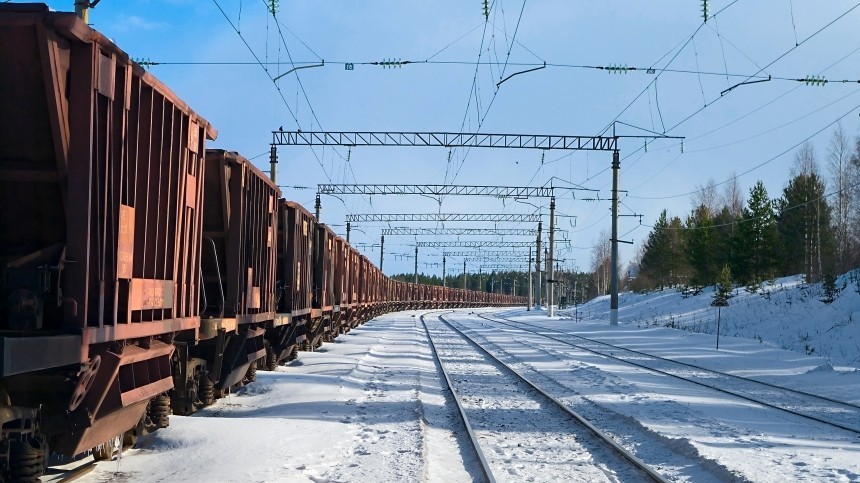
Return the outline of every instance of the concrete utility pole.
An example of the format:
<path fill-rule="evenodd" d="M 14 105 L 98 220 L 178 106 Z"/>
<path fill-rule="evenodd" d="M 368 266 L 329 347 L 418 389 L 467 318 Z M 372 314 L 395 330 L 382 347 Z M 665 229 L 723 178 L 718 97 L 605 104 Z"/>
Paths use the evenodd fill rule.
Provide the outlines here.
<path fill-rule="evenodd" d="M 381 235 L 380 244 L 380 260 L 379 269 L 381 273 L 383 268 L 384 254 L 384 239 L 385 241 L 384 235 Z"/>
<path fill-rule="evenodd" d="M 276 145 L 272 144 L 270 148 L 270 177 L 272 182 L 276 183 L 277 157 L 277 149 Z"/>
<path fill-rule="evenodd" d="M 446 287 L 446 258 L 443 254 L 442 267 L 442 284 L 443 288 Z"/>
<path fill-rule="evenodd" d="M 532 254 L 531 247 L 529 247 L 528 272 L 528 288 L 527 307 L 527 311 L 530 311 L 533 304 L 533 290 L 532 267 Z"/>
<path fill-rule="evenodd" d="M 464 258 L 463 265 L 463 289 L 466 289 L 467 287 L 467 282 L 466 261 Z"/>
<path fill-rule="evenodd" d="M 89 24 L 89 9 L 94 7 L 100 0 L 91 1 L 89 0 L 75 0 L 74 3 L 75 10 L 75 14 L 87 24 Z"/>
<path fill-rule="evenodd" d="M 538 222 L 535 263 L 535 309 L 539 310 L 541 306 L 541 240 L 542 222 Z"/>
<path fill-rule="evenodd" d="M 315 206 L 315 217 L 317 222 L 319 223 L 320 219 L 321 204 L 321 200 L 320 193 L 316 193 Z"/>
<path fill-rule="evenodd" d="M 348 243 L 350 242 L 350 238 L 351 226 L 349 222 L 347 222 L 346 225 L 346 242 Z"/>
<path fill-rule="evenodd" d="M 611 247 L 611 259 L 610 290 L 611 294 L 610 299 L 610 326 L 618 326 L 618 190 L 620 161 L 619 150 L 613 151 L 612 171 L 613 173 L 611 212 L 612 210 Z"/>
<path fill-rule="evenodd" d="M 549 251 L 547 247 L 544 247 L 544 269 L 545 279 L 549 279 L 548 275 L 550 271 L 549 258 Z M 546 283 L 546 292 L 544 296 L 545 301 L 549 302 L 551 287 L 549 283 Z M 549 312 L 549 306 L 547 303 L 547 312 Z"/>
<path fill-rule="evenodd" d="M 553 260 L 554 256 L 554 222 L 555 200 L 553 195 L 550 200 L 550 215 L 549 238 L 549 255 L 547 259 L 548 264 L 547 289 L 547 298 L 548 302 L 547 307 L 547 313 L 548 317 L 554 317 L 554 292 L 555 276 Z"/>
<path fill-rule="evenodd" d="M 414 283 L 417 284 L 418 282 L 418 247 L 416 244 L 415 251 L 415 255 L 414 276 Z"/>

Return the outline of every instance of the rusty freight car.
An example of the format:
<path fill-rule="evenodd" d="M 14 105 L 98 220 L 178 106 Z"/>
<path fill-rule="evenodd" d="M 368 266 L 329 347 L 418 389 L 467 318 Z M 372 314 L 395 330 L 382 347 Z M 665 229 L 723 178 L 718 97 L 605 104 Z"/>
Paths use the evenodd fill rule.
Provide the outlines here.
<path fill-rule="evenodd" d="M 312 319 L 318 319 L 317 323 L 313 324 L 314 330 L 309 336 L 312 347 L 316 347 L 321 341 L 330 342 L 334 337 L 333 316 L 334 302 L 335 248 L 335 241 L 337 237 L 333 230 L 324 224 L 316 224 L 315 231 L 313 261 L 312 308 Z"/>
<path fill-rule="evenodd" d="M 165 394 L 173 387 L 170 362 L 175 334 L 195 335 L 199 326 L 198 295 L 204 143 L 217 135 L 214 129 L 160 82 L 133 61 L 112 42 L 69 13 L 52 12 L 44 4 L 4 4 L 0 6 L 0 196 L 0 393 L 0 474 L 3 479 L 31 478 L 40 474 L 48 449 L 71 456 L 96 447 L 109 450 L 128 432 L 145 421 L 152 426 L 166 426 L 170 406 Z"/>
<path fill-rule="evenodd" d="M 174 374 L 175 388 L 171 394 L 172 409 L 179 414 L 190 414 L 198 408 L 209 404 L 247 378 L 253 379 L 258 361 L 266 357 L 265 340 L 266 327 L 275 325 L 275 292 L 277 205 L 280 193 L 276 185 L 246 159 L 237 153 L 211 149 L 206 151 L 201 262 L 201 318 L 199 334 L 180 334 L 176 340 L 178 344 Z"/>
<path fill-rule="evenodd" d="M 278 296 L 277 311 L 279 317 L 286 317 L 290 319 L 289 330 L 285 331 L 282 343 L 272 346 L 274 357 L 277 362 L 293 358 L 299 345 L 306 349 L 311 349 L 306 334 L 313 332 L 312 315 L 312 265 L 313 235 L 315 223 L 313 215 L 298 203 L 280 199 L 279 205 L 277 237 L 278 253 L 277 277 L 278 285 Z"/>

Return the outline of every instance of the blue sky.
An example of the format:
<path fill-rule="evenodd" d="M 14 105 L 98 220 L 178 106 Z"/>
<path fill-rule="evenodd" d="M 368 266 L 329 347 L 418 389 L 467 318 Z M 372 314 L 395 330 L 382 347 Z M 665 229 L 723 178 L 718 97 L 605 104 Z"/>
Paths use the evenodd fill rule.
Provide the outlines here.
<path fill-rule="evenodd" d="M 636 244 L 621 246 L 622 263 L 631 258 L 664 207 L 673 215 L 686 216 L 691 208 L 689 193 L 713 178 L 718 184 L 737 172 L 744 194 L 760 178 L 773 198 L 785 187 L 796 145 L 808 138 L 814 143 L 820 164 L 825 165 L 832 123 L 841 117 L 846 133 L 858 134 L 860 83 L 831 83 L 819 87 L 780 79 L 822 75 L 829 80 L 860 80 L 860 9 L 854 1 L 763 0 L 709 1 L 712 17 L 703 22 L 700 0 L 629 1 L 491 0 L 489 19 L 485 19 L 481 1 L 279 1 L 275 22 L 264 1 L 104 0 L 91 12 L 91 23 L 135 58 L 162 63 L 149 69 L 219 130 L 219 138 L 209 145 L 237 151 L 250 158 L 268 152 L 272 129 L 367 131 L 371 130 L 596 135 L 615 120 L 648 130 L 686 137 L 683 147 L 675 140 L 652 141 L 645 152 L 643 139 L 621 140 L 622 214 L 643 214 L 641 227 L 636 217 L 621 218 L 619 233 Z M 610 153 L 479 149 L 450 151 L 443 148 L 333 148 L 281 147 L 278 179 L 286 197 L 312 207 L 317 183 L 355 183 L 458 184 L 529 186 L 580 186 L 594 191 L 557 190 L 558 212 L 572 216 L 557 219 L 571 245 L 558 250 L 567 266 L 588 270 L 592 248 L 609 229 Z M 448 197 L 440 202 L 422 197 L 324 197 L 321 219 L 343 235 L 346 213 L 425 213 L 432 212 L 547 213 L 548 201 Z M 386 273 L 411 272 L 413 261 L 393 254 L 412 254 L 415 237 L 386 237 Z M 381 226 L 365 224 L 353 231 L 352 242 L 378 243 Z M 418 270 L 439 273 L 441 268 L 422 264 L 441 261 L 440 250 L 423 249 Z M 624 66 L 656 69 L 613 74 L 589 66 Z M 388 69 L 363 63 L 394 59 L 415 63 Z M 298 70 L 273 83 L 271 79 L 297 66 L 322 62 L 326 66 Z M 496 89 L 499 78 L 544 64 L 547 68 L 513 77 Z M 722 95 L 730 86 L 770 75 L 772 81 L 740 86 Z M 47 3 L 57 10 L 72 10 L 73 0 Z M 619 124 L 618 134 L 644 134 L 641 130 Z M 254 159 L 262 169 L 269 169 L 266 154 Z M 366 248 L 371 260 L 378 261 L 378 248 Z M 420 241 L 450 240 L 456 237 L 420 237 Z M 455 259 L 448 266 L 461 271 L 463 262 Z M 268 70 L 258 65 L 244 41 Z M 344 62 L 355 63 L 355 70 L 344 70 Z"/>

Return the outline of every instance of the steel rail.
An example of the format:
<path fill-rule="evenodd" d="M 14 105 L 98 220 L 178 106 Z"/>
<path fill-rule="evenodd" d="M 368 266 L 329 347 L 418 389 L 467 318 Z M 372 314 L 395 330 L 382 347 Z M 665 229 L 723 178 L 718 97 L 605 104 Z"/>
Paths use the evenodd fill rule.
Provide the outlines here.
<path fill-rule="evenodd" d="M 62 477 L 56 483 L 69 483 L 78 479 L 86 475 L 95 469 L 98 461 L 91 461 L 86 463 L 64 473 Z M 42 475 L 43 478 L 50 475 Z"/>
<path fill-rule="evenodd" d="M 813 415 L 797 411 L 771 403 L 731 390 L 718 387 L 714 385 L 687 378 L 659 369 L 616 356 L 531 330 L 522 327 L 527 326 L 544 331 L 554 332 L 611 348 L 658 360 L 699 370 L 716 375 L 761 385 L 786 392 L 813 398 L 831 403 L 842 405 L 854 409 L 860 409 L 860 407 L 854 404 L 785 387 L 721 372 L 623 347 L 578 335 L 543 327 L 520 321 L 515 324 L 509 323 L 511 319 L 498 315 L 492 318 L 479 314 L 475 314 L 484 319 L 503 324 L 509 327 L 550 339 L 575 348 L 631 365 L 656 373 L 668 376 L 704 387 L 773 409 L 814 421 L 860 435 L 860 428 L 850 426 L 829 420 Z"/>
<path fill-rule="evenodd" d="M 473 346 L 505 368 L 537 392 L 553 403 L 560 409 L 584 426 L 599 439 L 607 444 L 617 453 L 638 469 L 642 471 L 655 482 L 668 483 L 668 480 L 599 429 L 582 416 L 548 393 L 526 377 L 501 360 L 447 320 L 442 315 L 438 315 L 439 320 L 459 334 Z"/>
<path fill-rule="evenodd" d="M 449 391 L 457 407 L 461 419 L 465 428 L 473 449 L 479 461 L 482 472 L 487 482 L 492 483 L 496 482 L 484 453 L 481 449 L 476 435 L 469 422 L 461 401 L 455 389 L 450 377 L 441 360 L 436 349 L 434 341 L 430 335 L 429 330 L 424 319 L 425 314 L 421 314 L 419 318 L 421 322 L 430 345 L 437 367 L 444 377 Z"/>

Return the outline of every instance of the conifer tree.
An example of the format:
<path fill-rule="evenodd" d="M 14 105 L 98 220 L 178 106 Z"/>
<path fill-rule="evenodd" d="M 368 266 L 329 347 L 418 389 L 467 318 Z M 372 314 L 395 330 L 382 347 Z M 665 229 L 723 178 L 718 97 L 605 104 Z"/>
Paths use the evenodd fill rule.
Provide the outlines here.
<path fill-rule="evenodd" d="M 728 265 L 724 265 L 722 270 L 721 270 L 717 280 L 715 294 L 714 292 L 715 305 L 721 304 L 728 305 L 727 300 L 730 298 L 733 287 L 732 283 L 731 272 Z"/>
<path fill-rule="evenodd" d="M 733 270 L 741 283 L 754 285 L 775 275 L 780 250 L 779 239 L 774 210 L 774 202 L 770 199 L 762 182 L 758 181 L 750 191 L 748 202 L 737 230 L 737 236 L 735 240 Z"/>
<path fill-rule="evenodd" d="M 819 281 L 823 272 L 835 269 L 834 261 L 835 241 L 834 231 L 831 225 L 831 210 L 824 198 L 825 186 L 815 171 L 797 174 L 783 191 L 783 196 L 778 202 L 779 211 L 778 220 L 779 232 L 783 249 L 781 260 L 781 272 L 785 275 L 804 273 L 808 282 Z"/>
<path fill-rule="evenodd" d="M 715 282 L 717 275 L 718 237 L 710 211 L 705 205 L 700 205 L 687 219 L 685 232 L 686 244 L 686 255 L 692 270 L 692 284 L 699 286 L 709 285 Z"/>

